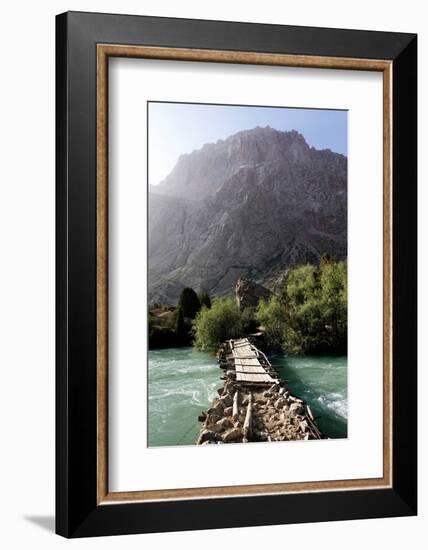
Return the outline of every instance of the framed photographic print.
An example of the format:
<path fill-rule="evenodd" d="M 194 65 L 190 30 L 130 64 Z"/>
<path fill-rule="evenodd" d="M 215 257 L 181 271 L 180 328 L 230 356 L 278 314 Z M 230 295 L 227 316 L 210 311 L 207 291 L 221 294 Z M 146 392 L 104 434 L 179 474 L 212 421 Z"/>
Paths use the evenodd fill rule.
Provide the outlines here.
<path fill-rule="evenodd" d="M 57 528 L 58 534 L 71 537 L 416 515 L 416 35 L 407 34 L 70 12 L 57 16 Z"/>

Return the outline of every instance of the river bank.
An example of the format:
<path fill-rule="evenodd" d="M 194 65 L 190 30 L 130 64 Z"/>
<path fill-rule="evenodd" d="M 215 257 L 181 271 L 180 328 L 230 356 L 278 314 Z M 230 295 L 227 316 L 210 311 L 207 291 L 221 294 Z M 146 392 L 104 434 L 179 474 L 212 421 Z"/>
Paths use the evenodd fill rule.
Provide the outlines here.
<path fill-rule="evenodd" d="M 201 412 L 209 408 L 221 383 L 220 377 L 222 373 L 214 356 L 189 348 L 174 348 L 149 351 L 149 370 L 148 374 L 149 394 L 148 412 L 149 416 L 149 446 L 195 445 L 200 428 L 200 424 L 197 419 Z M 321 416 L 316 422 L 322 432 L 332 438 L 342 438 L 347 436 L 346 429 L 347 396 L 346 389 L 346 372 L 347 360 L 345 356 L 335 357 L 326 356 L 286 357 L 277 355 L 270 358 L 272 364 L 280 367 L 278 371 L 282 380 L 287 380 L 293 393 L 303 398 L 310 406 L 314 416 Z"/>

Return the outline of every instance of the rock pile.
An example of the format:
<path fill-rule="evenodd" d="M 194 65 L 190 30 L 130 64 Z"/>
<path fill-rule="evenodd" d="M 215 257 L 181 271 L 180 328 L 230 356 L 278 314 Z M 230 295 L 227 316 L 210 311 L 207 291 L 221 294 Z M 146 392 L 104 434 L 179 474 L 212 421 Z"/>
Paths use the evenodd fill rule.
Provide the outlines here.
<path fill-rule="evenodd" d="M 235 381 L 235 372 L 230 364 L 225 367 L 224 346 L 219 353 L 220 364 L 227 370 L 223 386 L 217 390 L 218 394 L 213 401 L 211 408 L 198 417 L 203 424 L 197 441 L 199 445 L 228 443 L 279 441 L 319 439 L 325 438 L 316 425 L 311 409 L 303 400 L 291 394 L 290 390 L 284 382 L 278 381 L 270 387 L 258 386 L 246 386 Z"/>

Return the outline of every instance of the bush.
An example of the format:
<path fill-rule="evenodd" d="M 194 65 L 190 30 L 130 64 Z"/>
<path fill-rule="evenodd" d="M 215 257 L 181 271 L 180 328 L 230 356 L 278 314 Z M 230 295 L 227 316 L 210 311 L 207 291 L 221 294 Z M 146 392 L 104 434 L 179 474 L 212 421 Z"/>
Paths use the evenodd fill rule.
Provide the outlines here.
<path fill-rule="evenodd" d="M 323 257 L 318 268 L 308 265 L 302 266 L 291 271 L 287 279 L 284 303 L 286 311 L 286 325 L 283 344 L 284 350 L 291 353 L 311 353 L 346 352 L 347 342 L 347 266 L 346 261 L 334 262 L 327 257 Z"/>
<path fill-rule="evenodd" d="M 286 314 L 284 306 L 280 301 L 278 297 L 274 296 L 267 301 L 263 300 L 260 301 L 256 311 L 256 318 L 263 327 L 265 341 L 270 351 L 277 351 L 281 350 L 284 338 L 286 327 Z"/>
<path fill-rule="evenodd" d="M 198 313 L 194 322 L 195 346 L 200 349 L 210 351 L 216 351 L 222 343 L 228 339 L 241 337 L 243 334 L 243 330 L 240 310 L 234 299 L 229 298 L 214 300 L 210 309 L 205 307 Z"/>
<path fill-rule="evenodd" d="M 258 324 L 256 317 L 256 309 L 252 307 L 247 307 L 241 311 L 241 318 L 243 330 L 245 334 L 249 334 L 253 333 L 257 330 Z"/>

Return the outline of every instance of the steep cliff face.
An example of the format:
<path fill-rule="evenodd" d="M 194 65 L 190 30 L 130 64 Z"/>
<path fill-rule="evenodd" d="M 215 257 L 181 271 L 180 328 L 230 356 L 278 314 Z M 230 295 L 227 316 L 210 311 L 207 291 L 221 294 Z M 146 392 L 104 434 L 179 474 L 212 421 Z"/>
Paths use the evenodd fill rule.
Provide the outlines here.
<path fill-rule="evenodd" d="M 149 193 L 149 302 L 175 303 L 183 286 L 191 286 L 197 290 L 204 289 L 215 295 L 231 292 L 238 277 L 262 281 L 276 272 L 301 263 L 317 261 L 321 254 L 327 253 L 336 259 L 346 257 L 347 193 L 347 158 L 327 150 L 318 151 L 308 146 L 304 138 L 296 132 L 282 132 L 266 127 L 240 132 L 222 141 L 204 146 L 199 150 L 181 157 L 170 175 Z"/>
<path fill-rule="evenodd" d="M 156 193 L 176 197 L 178 189 L 182 198 L 197 200 L 215 195 L 225 182 L 239 170 L 246 167 L 252 167 L 263 164 L 281 162 L 299 162 L 302 166 L 305 161 L 306 153 L 310 149 L 301 135 L 295 131 L 287 132 L 280 132 L 269 127 L 263 128 L 258 127 L 251 130 L 241 131 L 225 140 L 220 140 L 215 143 L 206 144 L 200 149 L 181 156 L 173 170 L 156 188 Z"/>

